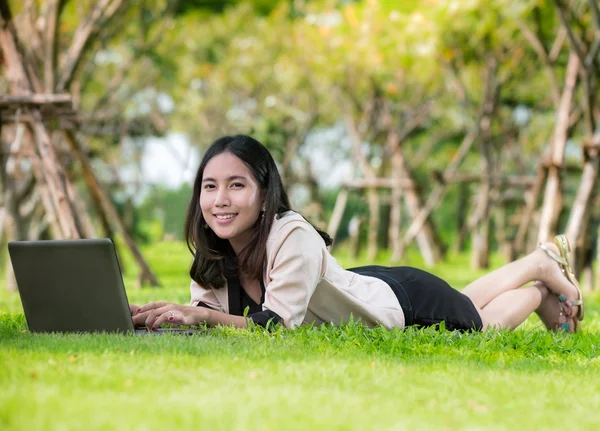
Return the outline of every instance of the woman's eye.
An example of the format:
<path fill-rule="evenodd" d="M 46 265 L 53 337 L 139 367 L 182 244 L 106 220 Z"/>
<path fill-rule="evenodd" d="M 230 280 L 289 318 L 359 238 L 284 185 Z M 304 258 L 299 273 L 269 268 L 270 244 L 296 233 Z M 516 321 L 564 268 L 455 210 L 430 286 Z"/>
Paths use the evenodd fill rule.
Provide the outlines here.
<path fill-rule="evenodd" d="M 243 187 L 245 186 L 241 183 L 234 183 L 233 182 L 232 187 L 241 188 L 239 187 Z"/>
<path fill-rule="evenodd" d="M 214 185 L 210 184 L 206 184 L 205 186 L 204 184 L 204 190 L 209 190 L 214 188 Z"/>

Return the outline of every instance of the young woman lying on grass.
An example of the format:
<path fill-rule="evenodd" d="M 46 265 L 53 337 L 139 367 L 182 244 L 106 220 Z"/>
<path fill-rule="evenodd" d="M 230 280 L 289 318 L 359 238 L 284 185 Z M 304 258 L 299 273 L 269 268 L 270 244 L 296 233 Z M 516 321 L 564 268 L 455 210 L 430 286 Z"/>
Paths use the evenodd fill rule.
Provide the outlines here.
<path fill-rule="evenodd" d="M 156 301 L 140 307 L 131 306 L 135 325 L 154 329 L 165 323 L 180 325 L 234 325 L 241 328 L 247 327 L 248 320 L 265 327 L 269 319 L 291 329 L 302 324 L 340 323 L 355 318 L 370 326 L 382 325 L 389 329 L 411 325 L 430 326 L 444 321 L 448 330 L 485 330 L 489 328 L 514 329 L 535 311 L 548 329 L 576 330 L 584 316 L 582 294 L 574 277 L 567 256 L 569 246 L 565 236 L 557 236 L 554 243 L 541 244 L 535 251 L 478 279 L 459 292 L 438 277 L 416 268 L 371 266 L 342 269 L 326 248 L 332 241 L 327 234 L 314 227 L 291 208 L 274 160 L 266 148 L 251 137 L 240 135 L 217 139 L 208 150 L 198 169 L 185 226 L 187 241 L 194 258 L 191 270 L 191 306 Z M 521 287 L 534 280 L 533 286 Z"/>

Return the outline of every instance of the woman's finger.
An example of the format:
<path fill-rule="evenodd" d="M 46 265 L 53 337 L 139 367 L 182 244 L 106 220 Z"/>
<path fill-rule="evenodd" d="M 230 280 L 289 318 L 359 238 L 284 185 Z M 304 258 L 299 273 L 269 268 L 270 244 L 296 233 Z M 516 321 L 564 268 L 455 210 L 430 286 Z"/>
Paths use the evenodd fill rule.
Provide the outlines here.
<path fill-rule="evenodd" d="M 153 331 L 157 330 L 164 322 L 165 324 L 166 319 L 165 317 L 166 313 L 165 313 L 158 315 L 150 327 Z"/>
<path fill-rule="evenodd" d="M 137 311 L 140 307 L 137 305 L 133 304 L 129 304 L 129 307 L 131 315 L 134 316 L 139 312 Z"/>
<path fill-rule="evenodd" d="M 138 312 L 134 315 L 132 317 L 133 323 L 135 327 L 141 327 L 145 326 L 146 321 L 151 311 L 148 311 L 144 312 Z"/>
<path fill-rule="evenodd" d="M 185 318 L 182 312 L 171 309 L 160 314 L 156 316 L 155 320 L 151 326 L 152 330 L 156 330 L 165 323 L 167 323 L 176 325 L 180 325 L 184 324 Z"/>
<path fill-rule="evenodd" d="M 192 326 L 197 325 L 200 323 L 198 316 L 194 315 L 195 307 L 190 310 L 186 309 L 186 307 L 181 307 L 183 308 L 165 310 L 161 315 L 157 317 L 154 323 L 153 327 L 156 328 L 165 323 L 176 325 Z"/>
<path fill-rule="evenodd" d="M 186 318 L 183 312 L 179 310 L 174 310 L 172 309 L 162 314 L 161 317 L 163 320 L 161 324 L 166 323 L 177 325 L 185 325 Z"/>
<path fill-rule="evenodd" d="M 137 308 L 137 313 L 141 313 L 152 310 L 158 309 L 163 307 L 166 305 L 171 304 L 165 301 L 160 301 L 158 302 L 153 302 L 149 303 Z"/>
<path fill-rule="evenodd" d="M 166 305 L 160 308 L 155 309 L 150 312 L 147 317 L 145 323 L 146 327 L 151 328 L 157 328 L 163 323 L 166 318 L 161 320 L 159 324 L 157 321 L 161 315 L 162 315 L 175 307 L 175 304 L 165 303 Z"/>

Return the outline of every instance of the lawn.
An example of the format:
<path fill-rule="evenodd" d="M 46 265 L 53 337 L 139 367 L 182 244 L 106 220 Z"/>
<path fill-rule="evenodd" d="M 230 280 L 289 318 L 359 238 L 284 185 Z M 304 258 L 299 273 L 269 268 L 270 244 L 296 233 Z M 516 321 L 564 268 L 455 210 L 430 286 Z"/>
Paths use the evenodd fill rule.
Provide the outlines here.
<path fill-rule="evenodd" d="M 578 335 L 554 334 L 543 330 L 535 317 L 514 332 L 495 331 L 484 334 L 461 334 L 444 331 L 367 329 L 352 323 L 339 328 L 328 326 L 270 333 L 259 330 L 209 329 L 195 336 L 40 335 L 27 333 L 18 297 L 1 291 L 0 296 L 0 430 L 42 430 L 119 429 L 141 430 L 168 429 L 436 429 L 600 429 L 600 318 L 600 296 L 588 294 L 584 331 Z M 126 282 L 130 302 L 139 303 L 161 299 L 182 302 L 188 301 L 187 251 L 181 243 L 161 243 L 145 249 L 165 288 L 135 290 L 134 265 L 125 258 Z M 450 261 L 431 270 L 460 288 L 479 275 L 468 270 L 468 256 L 450 256 Z M 340 252 L 340 260 L 345 266 L 356 265 Z M 417 257 L 411 257 L 406 264 L 421 266 Z M 493 266 L 502 264 L 496 257 Z"/>

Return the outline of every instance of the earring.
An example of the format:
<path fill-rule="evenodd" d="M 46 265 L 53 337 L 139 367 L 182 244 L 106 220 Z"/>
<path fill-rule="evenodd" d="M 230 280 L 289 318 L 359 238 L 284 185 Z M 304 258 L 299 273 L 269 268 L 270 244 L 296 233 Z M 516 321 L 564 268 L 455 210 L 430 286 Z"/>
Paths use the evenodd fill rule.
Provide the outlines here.
<path fill-rule="evenodd" d="M 205 221 L 203 224 L 203 228 L 206 229 L 208 229 L 208 225 Z"/>

